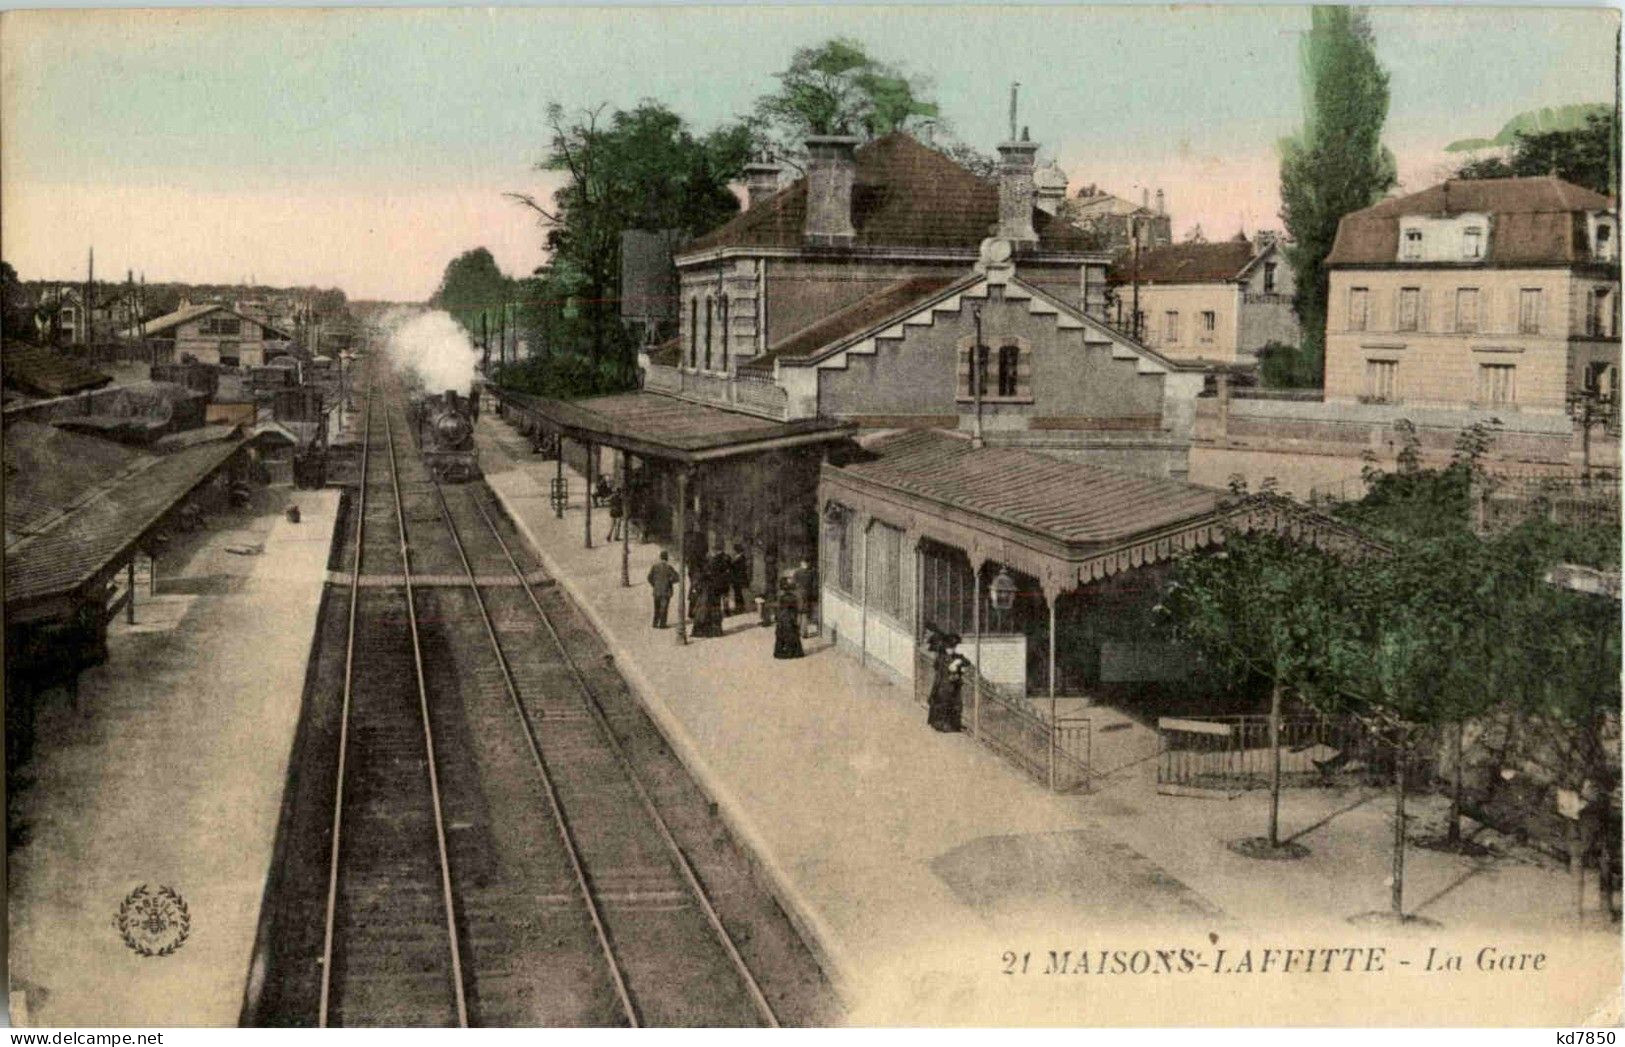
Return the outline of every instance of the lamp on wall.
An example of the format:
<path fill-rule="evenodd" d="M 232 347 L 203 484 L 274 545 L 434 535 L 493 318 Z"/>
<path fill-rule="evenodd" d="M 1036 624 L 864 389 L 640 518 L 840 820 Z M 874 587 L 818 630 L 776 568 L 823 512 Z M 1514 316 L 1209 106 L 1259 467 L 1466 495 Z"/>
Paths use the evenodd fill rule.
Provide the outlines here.
<path fill-rule="evenodd" d="M 1001 566 L 999 572 L 990 584 L 990 600 L 994 608 L 1002 612 L 1009 611 L 1013 606 L 1017 591 L 1017 587 L 1007 568 Z"/>

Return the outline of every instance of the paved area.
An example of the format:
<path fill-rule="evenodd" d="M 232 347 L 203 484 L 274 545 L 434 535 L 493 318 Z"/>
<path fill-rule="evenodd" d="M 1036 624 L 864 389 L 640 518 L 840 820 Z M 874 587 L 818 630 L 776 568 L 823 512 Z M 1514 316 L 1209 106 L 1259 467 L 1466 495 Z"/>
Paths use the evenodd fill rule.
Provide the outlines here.
<path fill-rule="evenodd" d="M 650 630 L 646 573 L 659 549 L 633 544 L 630 589 L 620 586 L 620 545 L 582 548 L 581 477 L 570 477 L 577 501 L 556 521 L 546 496 L 555 465 L 536 457 L 505 424 L 487 415 L 478 432 L 487 480 L 562 586 L 580 603 L 674 749 L 713 797 L 840 988 L 857 1024 L 1472 1024 L 1573 1022 L 1618 1013 L 1618 931 L 1574 919 L 1568 879 L 1547 864 L 1477 860 L 1410 848 L 1405 869 L 1409 908 L 1438 924 L 1393 930 L 1351 925 L 1347 917 L 1386 906 L 1390 801 L 1380 792 L 1294 791 L 1283 804 L 1283 823 L 1312 853 L 1300 862 L 1259 862 L 1232 854 L 1225 842 L 1264 831 L 1264 796 L 1209 801 L 1156 795 L 1149 732 L 1111 710 L 1096 710 L 1096 766 L 1112 771 L 1090 795 L 1052 796 L 967 737 L 932 732 L 910 694 L 818 641 L 800 661 L 774 661 L 771 632 L 743 616 L 728 619 L 726 636 L 678 646 L 671 632 Z M 1216 969 L 1180 976 L 1044 977 L 1050 953 L 1183 948 L 1235 958 L 1243 949 L 1374 946 L 1391 950 L 1384 976 L 1216 976 Z M 1540 987 L 1514 975 L 1474 969 L 1480 949 L 1545 951 Z M 1464 970 L 1422 976 L 1429 949 L 1464 954 Z"/>
<path fill-rule="evenodd" d="M 157 597 L 139 591 L 133 628 L 120 616 L 109 633 L 109 662 L 83 675 L 77 710 L 62 701 L 41 712 L 35 757 L 22 771 L 27 785 L 14 810 L 21 813 L 26 840 L 9 855 L 12 1020 L 33 1025 L 234 1025 L 237 1021 L 270 857 L 339 497 L 338 491 L 283 491 L 261 500 L 259 515 L 227 514 L 163 559 Z M 113 921 L 122 901 L 140 885 L 170 887 L 184 899 L 190 916 L 190 937 L 171 955 L 144 957 L 127 947 Z M 304 520 L 292 525 L 275 509 L 284 498 L 299 503 Z"/>

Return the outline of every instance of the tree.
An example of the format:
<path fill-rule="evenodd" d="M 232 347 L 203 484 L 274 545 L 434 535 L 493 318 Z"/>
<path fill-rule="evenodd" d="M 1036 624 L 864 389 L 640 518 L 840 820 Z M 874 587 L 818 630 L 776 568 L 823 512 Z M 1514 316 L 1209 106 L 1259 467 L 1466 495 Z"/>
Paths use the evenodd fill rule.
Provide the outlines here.
<path fill-rule="evenodd" d="M 1283 844 L 1279 830 L 1281 731 L 1284 701 L 1290 694 L 1325 709 L 1341 692 L 1335 678 L 1344 653 L 1345 609 L 1337 582 L 1340 573 L 1326 554 L 1274 532 L 1245 533 L 1232 529 L 1221 551 L 1181 556 L 1159 608 L 1178 631 L 1179 637 L 1199 650 L 1204 663 L 1234 685 L 1261 678 L 1269 683 L 1270 800 L 1267 835 L 1257 841 L 1243 841 L 1244 852 L 1273 856 L 1304 854 L 1302 846 Z M 1302 512 L 1288 500 L 1267 491 L 1244 500 L 1266 513 L 1296 515 Z"/>
<path fill-rule="evenodd" d="M 924 97 L 926 83 L 870 56 L 859 42 L 846 38 L 834 38 L 815 47 L 797 48 L 787 69 L 777 74 L 779 89 L 757 100 L 755 129 L 760 143 L 780 158 L 790 160 L 800 156 L 808 135 L 856 135 L 870 140 L 897 130 L 918 131 L 924 122 L 938 119 L 938 104 Z"/>
<path fill-rule="evenodd" d="M 1393 154 L 1381 144 L 1380 137 L 1389 104 L 1388 76 L 1377 61 L 1368 19 L 1362 12 L 1346 7 L 1313 7 L 1310 30 L 1303 40 L 1302 65 L 1305 120 L 1299 135 L 1282 142 L 1281 183 L 1282 217 L 1290 237 L 1284 252 L 1295 273 L 1294 309 L 1300 321 L 1308 367 L 1318 376 L 1322 374 L 1328 276 L 1323 264 L 1333 245 L 1341 217 L 1371 205 L 1398 182 Z"/>
<path fill-rule="evenodd" d="M 551 252 L 554 289 L 567 288 L 582 322 L 572 328 L 573 339 L 566 348 L 585 352 L 595 363 L 613 351 L 629 358 L 631 342 L 621 334 L 618 307 L 621 232 L 632 229 L 675 230 L 694 236 L 737 214 L 740 205 L 729 184 L 741 176 L 751 153 L 751 130 L 742 124 L 722 127 L 704 136 L 695 135 L 678 115 L 656 101 L 646 100 L 630 111 L 617 110 L 604 117 L 603 106 L 569 118 L 559 104 L 549 106 L 548 120 L 553 132 L 547 156 L 537 165 L 540 170 L 566 173 L 566 183 L 545 203 L 523 193 L 506 194 L 536 212 L 547 231 L 547 244 Z"/>
<path fill-rule="evenodd" d="M 1479 179 L 1554 175 L 1608 196 L 1617 192 L 1618 125 L 1612 112 L 1587 114 L 1580 128 L 1546 131 L 1524 130 L 1516 131 L 1507 157 L 1493 155 L 1469 160 L 1456 171 L 1457 178 Z"/>
<path fill-rule="evenodd" d="M 497 328 L 507 304 L 514 296 L 513 282 L 501 272 L 489 250 L 483 246 L 465 252 L 448 263 L 439 286 L 430 299 L 430 305 L 450 313 L 477 339 Z"/>
<path fill-rule="evenodd" d="M 34 320 L 34 312 L 29 303 L 29 297 L 14 268 L 8 263 L 0 260 L 0 341 L 11 343 L 19 341 L 33 341 L 37 334 Z"/>

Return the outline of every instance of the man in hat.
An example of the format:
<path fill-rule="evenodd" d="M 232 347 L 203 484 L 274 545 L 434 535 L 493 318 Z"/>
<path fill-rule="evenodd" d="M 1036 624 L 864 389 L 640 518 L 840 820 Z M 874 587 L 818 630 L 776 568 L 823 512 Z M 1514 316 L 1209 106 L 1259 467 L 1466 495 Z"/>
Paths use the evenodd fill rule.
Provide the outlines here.
<path fill-rule="evenodd" d="M 651 586 L 653 598 L 653 614 L 652 627 L 658 629 L 667 628 L 667 616 L 672 593 L 679 580 L 679 573 L 670 565 L 668 552 L 661 550 L 658 561 L 648 571 L 648 582 Z"/>

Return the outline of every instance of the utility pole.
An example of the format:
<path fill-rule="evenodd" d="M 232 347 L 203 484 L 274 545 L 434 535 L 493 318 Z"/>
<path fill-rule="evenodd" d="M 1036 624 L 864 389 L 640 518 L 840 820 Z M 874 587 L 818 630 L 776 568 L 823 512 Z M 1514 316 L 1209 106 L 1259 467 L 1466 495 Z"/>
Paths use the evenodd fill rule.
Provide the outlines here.
<path fill-rule="evenodd" d="M 1137 341 L 1143 341 L 1143 333 L 1141 327 L 1139 263 L 1142 216 L 1132 216 L 1131 222 L 1132 286 L 1132 300 L 1130 326 L 1133 338 Z"/>
<path fill-rule="evenodd" d="M 975 411 L 972 444 L 972 449 L 980 449 L 984 447 L 982 419 L 982 370 L 985 358 L 982 329 L 982 309 L 978 306 L 972 310 L 975 329 L 975 342 L 970 351 L 970 382 Z"/>
<path fill-rule="evenodd" d="M 94 249 L 92 245 L 89 250 L 87 273 L 80 313 L 81 329 L 84 333 L 83 342 L 87 347 L 93 339 L 92 332 L 92 298 L 94 283 Z"/>

